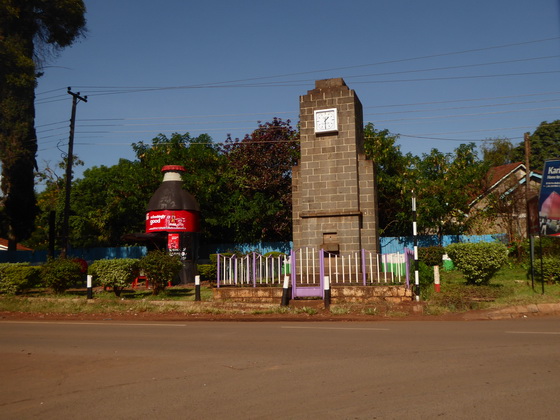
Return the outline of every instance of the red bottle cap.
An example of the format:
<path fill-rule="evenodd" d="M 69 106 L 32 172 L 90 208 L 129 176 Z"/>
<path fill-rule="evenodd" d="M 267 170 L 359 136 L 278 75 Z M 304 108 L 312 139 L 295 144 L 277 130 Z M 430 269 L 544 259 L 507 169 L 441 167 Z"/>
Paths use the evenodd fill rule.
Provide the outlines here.
<path fill-rule="evenodd" d="M 167 165 L 162 167 L 161 172 L 175 171 L 180 172 L 186 172 L 185 168 L 183 166 L 179 165 Z"/>

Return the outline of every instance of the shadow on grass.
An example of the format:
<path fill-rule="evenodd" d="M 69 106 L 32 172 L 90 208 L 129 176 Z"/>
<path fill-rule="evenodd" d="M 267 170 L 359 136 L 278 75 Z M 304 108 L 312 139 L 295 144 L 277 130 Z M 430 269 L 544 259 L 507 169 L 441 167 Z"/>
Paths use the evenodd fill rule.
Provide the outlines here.
<path fill-rule="evenodd" d="M 168 287 L 157 295 L 153 295 L 152 289 L 136 289 L 128 288 L 122 291 L 120 296 L 116 296 L 112 289 L 103 290 L 98 288 L 94 290 L 94 298 L 129 300 L 195 300 L 195 287 L 178 287 Z M 29 290 L 19 295 L 21 296 L 41 298 L 39 297 L 78 298 L 87 298 L 87 288 L 79 288 L 67 289 L 64 293 L 58 295 L 54 294 L 48 289 L 41 288 Z M 201 294 L 202 300 L 209 300 L 212 296 L 212 289 L 207 287 L 201 287 Z"/>
<path fill-rule="evenodd" d="M 126 289 L 121 292 L 121 298 L 128 299 L 136 300 L 151 299 L 158 300 L 162 299 L 179 300 L 185 299 L 186 300 L 190 300 L 189 297 L 194 299 L 195 293 L 195 288 L 179 288 L 173 287 L 171 288 L 167 288 L 162 292 L 157 295 L 153 295 L 152 290 L 140 290 Z M 113 293 L 111 292 L 105 292 L 108 293 Z"/>

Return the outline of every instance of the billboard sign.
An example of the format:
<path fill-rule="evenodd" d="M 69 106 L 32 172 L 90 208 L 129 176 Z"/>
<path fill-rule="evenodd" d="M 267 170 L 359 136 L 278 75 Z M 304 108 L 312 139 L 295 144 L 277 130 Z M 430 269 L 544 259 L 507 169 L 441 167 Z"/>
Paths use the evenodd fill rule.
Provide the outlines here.
<path fill-rule="evenodd" d="M 539 213 L 540 233 L 543 235 L 560 236 L 560 159 L 555 160 L 549 160 L 545 161 L 539 198 Z"/>

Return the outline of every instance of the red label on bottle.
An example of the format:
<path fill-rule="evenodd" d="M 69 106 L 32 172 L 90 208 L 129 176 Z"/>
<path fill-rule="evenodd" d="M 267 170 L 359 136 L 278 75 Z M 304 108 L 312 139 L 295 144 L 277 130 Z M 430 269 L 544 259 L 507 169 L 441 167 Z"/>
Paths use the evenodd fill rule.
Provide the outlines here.
<path fill-rule="evenodd" d="M 199 229 L 198 216 L 197 212 L 181 210 L 164 210 L 160 211 L 151 211 L 146 214 L 146 233 L 163 231 L 170 232 L 198 232 Z"/>
<path fill-rule="evenodd" d="M 180 246 L 180 242 L 179 233 L 171 233 L 169 234 L 168 235 L 168 243 L 167 248 L 170 250 L 179 250 Z"/>

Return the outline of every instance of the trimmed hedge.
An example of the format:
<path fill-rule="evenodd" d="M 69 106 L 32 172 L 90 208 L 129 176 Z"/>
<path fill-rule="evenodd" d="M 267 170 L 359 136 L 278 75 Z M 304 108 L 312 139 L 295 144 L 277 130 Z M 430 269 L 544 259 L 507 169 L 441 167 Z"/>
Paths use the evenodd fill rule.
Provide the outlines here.
<path fill-rule="evenodd" d="M 31 266 L 27 263 L 0 263 L 0 292 L 7 294 L 15 294 L 23 292 L 39 285 L 40 279 L 40 268 Z"/>
<path fill-rule="evenodd" d="M 49 261 L 41 267 L 41 277 L 44 284 L 56 293 L 62 293 L 72 285 L 78 283 L 82 278 L 82 268 L 79 263 L 66 259 L 61 258 L 57 259 L 53 259 Z"/>
<path fill-rule="evenodd" d="M 491 279 L 507 261 L 507 250 L 506 246 L 500 243 L 484 243 L 460 243 L 452 244 L 446 247 L 447 254 L 451 259 L 458 270 L 462 272 L 468 284 L 473 285 L 483 285 L 488 284 Z"/>
<path fill-rule="evenodd" d="M 139 274 L 139 259 L 130 259 L 126 259 L 96 260 L 89 268 L 89 272 L 93 277 L 96 282 L 105 287 L 111 287 L 113 290 L 116 296 L 120 296 L 123 289 L 129 286 Z"/>

